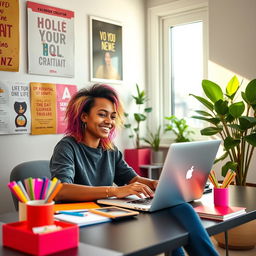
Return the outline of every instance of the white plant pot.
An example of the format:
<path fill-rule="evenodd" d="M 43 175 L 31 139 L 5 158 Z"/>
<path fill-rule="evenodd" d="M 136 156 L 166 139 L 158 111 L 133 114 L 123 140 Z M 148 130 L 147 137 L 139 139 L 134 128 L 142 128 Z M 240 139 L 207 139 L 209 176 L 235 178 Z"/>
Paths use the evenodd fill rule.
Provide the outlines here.
<path fill-rule="evenodd" d="M 151 154 L 151 164 L 162 164 L 164 159 L 164 155 L 163 153 L 165 152 L 161 151 L 153 151 L 152 149 Z"/>

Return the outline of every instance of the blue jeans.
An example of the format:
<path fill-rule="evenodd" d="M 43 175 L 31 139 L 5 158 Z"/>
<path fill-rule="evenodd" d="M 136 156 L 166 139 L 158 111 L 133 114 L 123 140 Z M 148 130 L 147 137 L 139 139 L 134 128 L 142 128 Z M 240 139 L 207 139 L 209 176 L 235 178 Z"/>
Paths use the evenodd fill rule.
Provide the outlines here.
<path fill-rule="evenodd" d="M 170 208 L 169 211 L 177 220 L 189 233 L 188 241 L 188 245 L 184 246 L 187 253 L 191 256 L 218 256 L 219 254 L 215 249 L 210 239 L 208 234 L 203 226 L 202 227 L 201 221 L 197 214 L 189 203 L 184 203 Z M 185 256 L 184 252 L 182 248 L 179 248 L 172 251 L 171 256 Z"/>

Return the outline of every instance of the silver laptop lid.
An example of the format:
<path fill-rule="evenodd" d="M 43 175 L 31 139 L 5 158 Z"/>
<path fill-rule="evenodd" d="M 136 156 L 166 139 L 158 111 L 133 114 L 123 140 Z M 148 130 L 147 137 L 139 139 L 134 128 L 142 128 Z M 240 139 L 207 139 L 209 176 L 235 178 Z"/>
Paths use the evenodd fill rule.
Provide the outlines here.
<path fill-rule="evenodd" d="M 154 211 L 182 203 L 191 201 L 201 197 L 211 169 L 214 161 L 221 141 L 219 140 L 215 140 L 211 141 L 202 141 L 179 143 L 174 143 L 170 145 L 164 164 L 159 181 L 159 183 L 151 206 L 150 211 Z"/>

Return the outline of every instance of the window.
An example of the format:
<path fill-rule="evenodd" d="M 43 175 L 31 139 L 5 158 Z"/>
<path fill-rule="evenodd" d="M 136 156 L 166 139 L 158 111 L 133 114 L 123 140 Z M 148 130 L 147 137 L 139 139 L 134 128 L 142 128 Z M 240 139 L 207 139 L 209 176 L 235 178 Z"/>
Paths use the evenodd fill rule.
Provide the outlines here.
<path fill-rule="evenodd" d="M 161 6 L 149 8 L 148 13 L 149 20 L 148 33 L 148 94 L 153 108 L 152 119 L 150 123 L 156 127 L 165 123 L 164 117 L 173 114 L 180 118 L 185 117 L 191 126 L 199 128 L 202 123 L 190 117 L 195 114 L 194 110 L 202 108 L 201 104 L 189 94 L 191 93 L 197 95 L 202 94 L 201 83 L 202 79 L 207 78 L 208 46 L 208 2 L 204 0 L 188 0 L 186 1 L 180 0 Z"/>
<path fill-rule="evenodd" d="M 201 108 L 201 104 L 188 94 L 192 93 L 197 95 L 201 95 L 201 81 L 203 77 L 203 48 L 202 41 L 203 43 L 202 31 L 203 33 L 202 20 L 197 22 L 172 26 L 169 27 L 169 71 L 170 77 L 167 86 L 169 103 L 166 107 L 167 116 L 171 114 L 181 118 L 186 118 L 187 122 L 194 126 L 198 126 L 196 119 L 191 119 L 190 117 L 195 114 L 193 110 Z"/>

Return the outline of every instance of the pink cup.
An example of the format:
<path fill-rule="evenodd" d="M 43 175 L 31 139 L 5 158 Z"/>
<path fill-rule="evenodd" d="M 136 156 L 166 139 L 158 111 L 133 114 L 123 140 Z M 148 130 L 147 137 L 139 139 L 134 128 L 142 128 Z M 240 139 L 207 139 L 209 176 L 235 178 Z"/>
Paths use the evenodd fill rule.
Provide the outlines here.
<path fill-rule="evenodd" d="M 227 188 L 214 188 L 213 194 L 214 196 L 214 205 L 217 206 L 227 206 L 225 207 L 229 206 L 229 189 Z"/>

